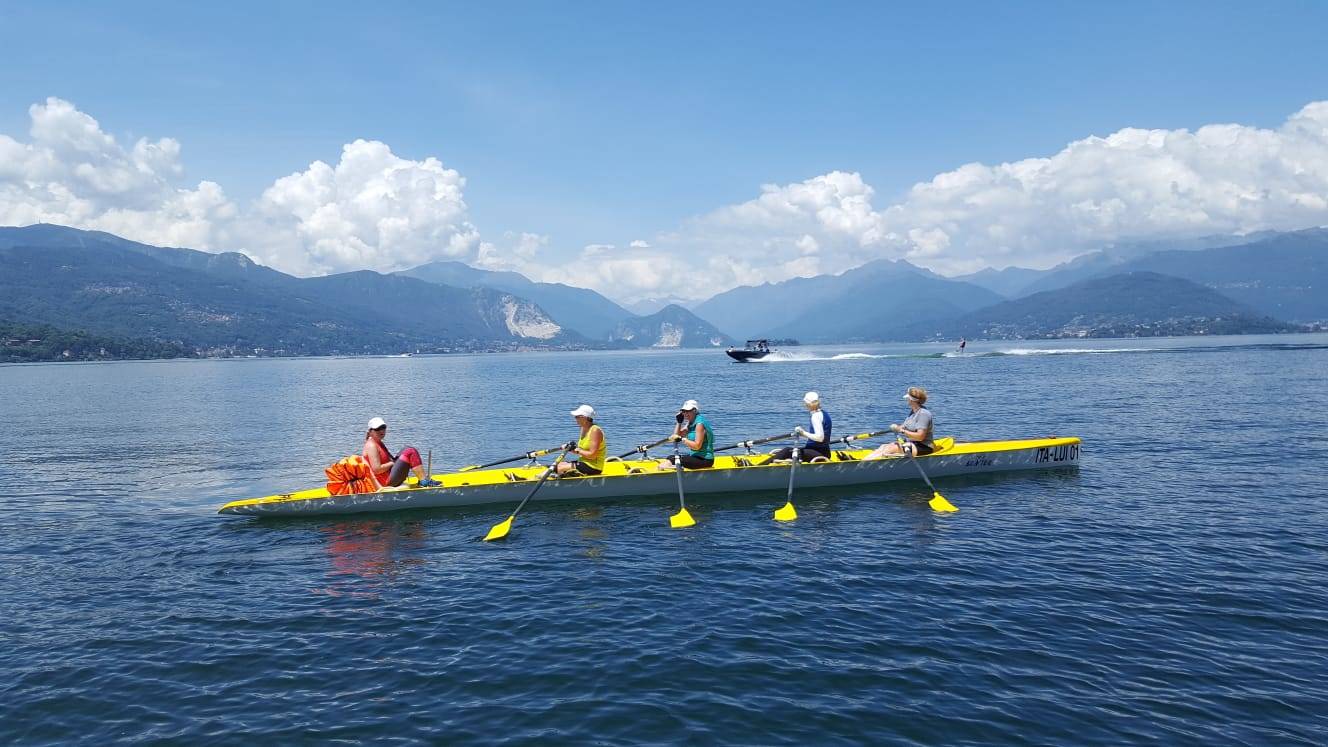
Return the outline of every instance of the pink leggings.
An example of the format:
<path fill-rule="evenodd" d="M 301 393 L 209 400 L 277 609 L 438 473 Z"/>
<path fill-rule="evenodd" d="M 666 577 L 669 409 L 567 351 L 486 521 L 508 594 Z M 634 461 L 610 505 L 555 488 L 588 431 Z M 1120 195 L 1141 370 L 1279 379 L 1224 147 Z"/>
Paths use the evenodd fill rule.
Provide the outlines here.
<path fill-rule="evenodd" d="M 408 446 L 400 451 L 388 475 L 387 486 L 394 487 L 401 485 L 408 475 L 411 468 L 422 466 L 422 461 L 418 451 L 414 447 Z"/>

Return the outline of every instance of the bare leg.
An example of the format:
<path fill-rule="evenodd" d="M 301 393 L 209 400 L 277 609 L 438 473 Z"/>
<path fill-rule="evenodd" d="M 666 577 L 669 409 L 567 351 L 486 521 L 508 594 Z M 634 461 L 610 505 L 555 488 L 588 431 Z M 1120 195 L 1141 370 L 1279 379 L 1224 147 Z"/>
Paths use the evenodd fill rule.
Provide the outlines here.
<path fill-rule="evenodd" d="M 898 443 L 892 442 L 883 445 L 874 450 L 873 452 L 864 458 L 864 460 L 874 460 L 901 454 L 902 451 Z"/>

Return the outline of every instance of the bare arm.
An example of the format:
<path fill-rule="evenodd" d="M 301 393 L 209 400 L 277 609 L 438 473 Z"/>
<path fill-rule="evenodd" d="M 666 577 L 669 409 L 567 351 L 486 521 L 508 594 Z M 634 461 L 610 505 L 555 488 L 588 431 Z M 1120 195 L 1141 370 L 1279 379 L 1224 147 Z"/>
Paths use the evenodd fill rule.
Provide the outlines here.
<path fill-rule="evenodd" d="M 697 423 L 696 427 L 695 440 L 688 440 L 685 436 L 681 439 L 683 444 L 694 451 L 700 449 L 706 438 L 706 429 L 704 423 Z M 680 424 L 679 429 L 681 436 L 682 427 Z"/>
<path fill-rule="evenodd" d="M 367 441 L 361 454 L 369 464 L 374 475 L 380 475 L 386 472 L 390 469 L 390 465 L 384 465 L 381 460 L 379 454 L 379 450 Z"/>

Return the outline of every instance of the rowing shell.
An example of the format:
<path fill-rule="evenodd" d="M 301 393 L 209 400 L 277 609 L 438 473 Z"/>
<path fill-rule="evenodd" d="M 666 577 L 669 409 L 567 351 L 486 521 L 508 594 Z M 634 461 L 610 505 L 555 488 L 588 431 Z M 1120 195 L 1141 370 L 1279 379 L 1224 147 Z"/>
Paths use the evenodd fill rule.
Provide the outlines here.
<path fill-rule="evenodd" d="M 257 516 L 306 516 L 519 502 L 529 491 L 545 467 L 539 466 L 505 470 L 498 469 L 433 476 L 442 486 L 385 488 L 373 493 L 332 495 L 324 488 L 229 502 L 220 509 L 221 514 Z M 1081 439 L 1072 437 L 1023 440 L 961 443 L 939 438 L 937 452 L 917 459 L 931 478 L 1078 466 Z M 561 478 L 547 481 L 535 501 L 602 500 L 612 498 L 673 494 L 677 491 L 674 470 L 657 470 L 655 461 L 611 461 L 601 476 Z M 755 491 L 781 491 L 787 487 L 789 462 L 773 462 L 768 455 L 716 457 L 714 468 L 685 471 L 682 481 L 687 495 Z M 870 449 L 835 451 L 833 461 L 801 463 L 797 476 L 798 487 L 829 487 L 858 485 L 919 478 L 917 469 L 902 457 L 863 461 Z"/>

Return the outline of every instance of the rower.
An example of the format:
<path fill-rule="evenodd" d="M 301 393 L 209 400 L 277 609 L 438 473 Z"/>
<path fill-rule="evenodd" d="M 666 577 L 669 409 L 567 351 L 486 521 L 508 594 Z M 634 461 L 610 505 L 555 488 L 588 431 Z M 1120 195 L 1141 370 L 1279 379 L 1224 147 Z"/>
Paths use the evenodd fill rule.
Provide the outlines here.
<path fill-rule="evenodd" d="M 714 431 L 707 418 L 699 413 L 699 406 L 696 400 L 687 400 L 682 404 L 675 417 L 676 424 L 674 432 L 669 436 L 669 442 L 679 442 L 692 451 L 688 454 L 677 455 L 677 462 L 673 456 L 657 461 L 660 469 L 672 469 L 680 462 L 684 469 L 704 469 L 714 466 Z"/>
<path fill-rule="evenodd" d="M 810 391 L 804 395 L 803 405 L 809 412 L 810 430 L 798 426 L 794 428 L 794 434 L 806 440 L 800 451 L 800 461 L 811 461 L 818 459 L 830 460 L 830 444 L 832 429 L 832 419 L 829 413 L 822 409 L 818 392 Z M 791 459 L 794 448 L 784 447 L 772 453 L 772 459 Z"/>
<path fill-rule="evenodd" d="M 928 396 L 926 390 L 920 387 L 910 387 L 902 398 L 909 403 L 912 412 L 903 424 L 892 424 L 889 429 L 901 435 L 899 441 L 883 444 L 863 459 L 868 460 L 903 454 L 920 456 L 932 453 L 936 449 L 933 441 L 934 421 L 932 413 L 924 406 Z"/>
<path fill-rule="evenodd" d="M 594 408 L 587 404 L 583 404 L 570 412 L 580 428 L 578 440 L 566 444 L 564 448 L 568 455 L 577 456 L 577 461 L 559 461 L 556 466 L 557 476 L 596 476 L 602 473 L 606 461 L 607 441 L 602 429 L 594 424 L 595 412 Z"/>
<path fill-rule="evenodd" d="M 442 484 L 425 475 L 423 466 L 418 450 L 411 446 L 407 446 L 394 458 L 383 443 L 387 428 L 386 422 L 380 417 L 374 417 L 368 423 L 362 455 L 369 464 L 376 482 L 382 487 L 397 487 L 403 483 L 410 472 L 414 471 L 419 487 L 434 487 Z"/>

